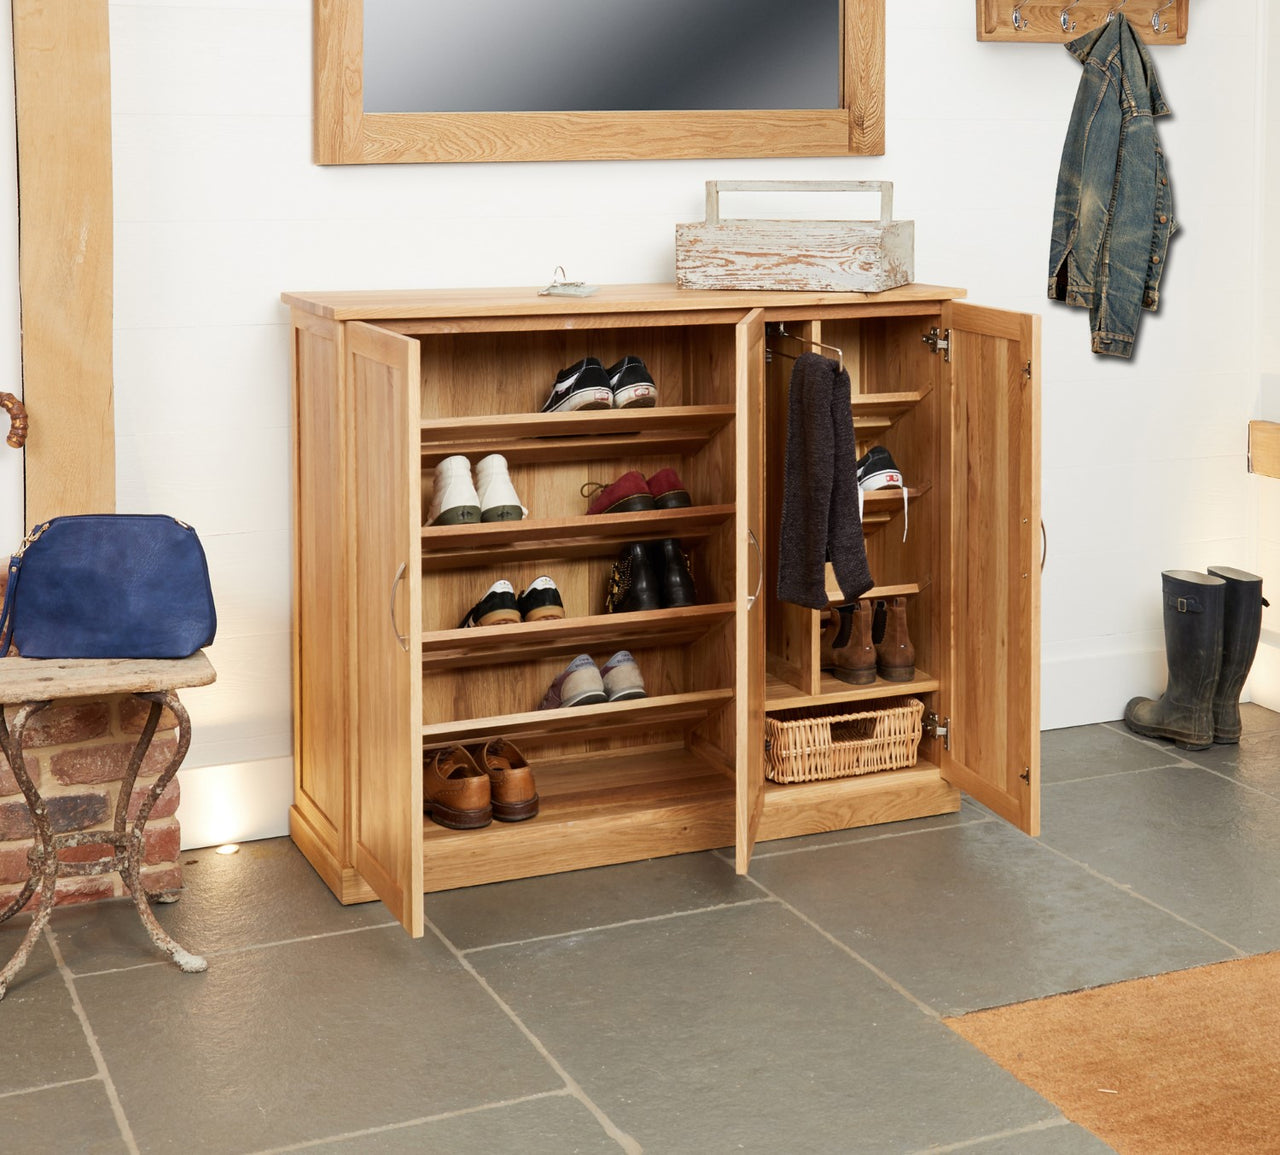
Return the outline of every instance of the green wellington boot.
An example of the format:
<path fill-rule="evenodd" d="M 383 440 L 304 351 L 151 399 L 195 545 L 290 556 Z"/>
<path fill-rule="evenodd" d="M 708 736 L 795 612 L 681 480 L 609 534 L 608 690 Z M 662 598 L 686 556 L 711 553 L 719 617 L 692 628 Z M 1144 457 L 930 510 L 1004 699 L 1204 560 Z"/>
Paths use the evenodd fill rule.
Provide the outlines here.
<path fill-rule="evenodd" d="M 1132 731 L 1143 736 L 1172 739 L 1179 748 L 1194 750 L 1208 748 L 1214 741 L 1214 695 L 1222 662 L 1223 612 L 1226 583 L 1222 578 L 1184 570 L 1162 572 L 1164 630 L 1169 679 L 1165 693 L 1156 701 L 1136 696 L 1125 707 L 1124 721 Z"/>

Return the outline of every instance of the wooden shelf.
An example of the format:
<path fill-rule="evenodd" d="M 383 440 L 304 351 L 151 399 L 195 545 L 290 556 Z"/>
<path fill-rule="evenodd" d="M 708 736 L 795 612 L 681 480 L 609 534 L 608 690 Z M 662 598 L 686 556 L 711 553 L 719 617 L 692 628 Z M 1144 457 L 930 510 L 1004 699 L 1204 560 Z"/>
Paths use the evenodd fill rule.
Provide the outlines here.
<path fill-rule="evenodd" d="M 424 725 L 422 732 L 425 747 L 436 747 L 458 743 L 470 743 L 501 735 L 514 741 L 559 738 L 571 735 L 598 734 L 606 728 L 611 733 L 677 726 L 691 729 L 715 711 L 731 703 L 734 696 L 731 687 L 611 703 L 465 719 Z"/>
<path fill-rule="evenodd" d="M 864 494 L 862 521 L 864 532 L 873 531 L 884 525 L 903 512 L 902 490 L 897 488 L 870 491 Z M 913 503 L 931 490 L 931 484 L 927 483 L 918 487 L 907 487 L 908 503 Z"/>
<path fill-rule="evenodd" d="M 901 583 L 903 584 L 878 585 L 871 588 L 857 600 L 886 600 L 894 597 L 917 595 L 920 591 L 919 583 Z M 849 604 L 835 578 L 831 564 L 827 563 L 825 569 L 825 588 L 831 606 Z"/>
<path fill-rule="evenodd" d="M 928 394 L 929 389 L 921 391 L 857 394 L 852 397 L 852 406 L 855 437 L 860 442 L 877 439 Z"/>
<path fill-rule="evenodd" d="M 495 822 L 481 830 L 453 831 L 423 819 L 424 890 L 430 891 L 725 846 L 734 842 L 733 782 L 726 772 L 683 747 L 633 748 L 545 761 L 531 760 L 540 802 L 539 815 L 519 823 Z"/>
<path fill-rule="evenodd" d="M 557 519 L 532 519 L 422 529 L 423 571 L 507 564 L 532 560 L 601 556 L 616 552 L 624 542 L 669 538 L 694 539 L 704 537 L 735 516 L 735 505 L 725 504 Z"/>
<path fill-rule="evenodd" d="M 424 673 L 439 668 L 457 669 L 527 661 L 591 651 L 603 647 L 634 650 L 687 643 L 732 620 L 735 608 L 732 602 L 629 613 L 608 614 L 548 621 L 426 632 L 422 639 Z"/>
<path fill-rule="evenodd" d="M 766 711 L 773 712 L 795 708 L 863 702 L 890 697 L 916 695 L 937 691 L 939 687 L 939 680 L 918 669 L 914 678 L 907 682 L 892 682 L 878 677 L 874 683 L 863 685 L 848 684 L 827 673 L 822 673 L 820 689 L 817 694 L 808 694 L 771 674 L 766 677 Z"/>
<path fill-rule="evenodd" d="M 476 457 L 499 452 L 512 464 L 573 460 L 604 460 L 618 457 L 690 455 L 733 420 L 735 407 L 728 405 L 659 407 L 648 409 L 585 411 L 565 414 L 520 414 L 422 422 L 422 460 L 424 468 L 433 467 L 441 458 L 461 453 Z"/>

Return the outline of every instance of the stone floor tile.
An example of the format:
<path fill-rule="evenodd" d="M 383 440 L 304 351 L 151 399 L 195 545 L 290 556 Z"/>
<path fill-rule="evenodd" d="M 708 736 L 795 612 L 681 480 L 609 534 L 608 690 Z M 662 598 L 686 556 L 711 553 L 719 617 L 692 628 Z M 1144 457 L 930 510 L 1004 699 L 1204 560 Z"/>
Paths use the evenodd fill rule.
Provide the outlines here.
<path fill-rule="evenodd" d="M 469 959 L 612 1122 L 646 1150 L 672 1155 L 710 1152 L 863 1152 L 887 1155 L 1024 1126 L 1057 1114 L 1046 1102 L 777 903 L 764 903 L 475 952 Z"/>
<path fill-rule="evenodd" d="M 70 994 L 44 939 L 38 940 L 24 968 L 17 974 L 0 1004 L 0 1094 L 95 1076 L 97 1069 Z M 30 915 L 19 915 L 0 926 L 0 967 L 8 963 L 29 925 Z M 4 1109 L 0 1107 L 0 1148 L 4 1147 Z"/>
<path fill-rule="evenodd" d="M 0 1103 L 0 1144 L 15 1155 L 126 1155 L 128 1148 L 109 1102 L 104 1083 L 98 1079 L 5 1097 Z"/>
<path fill-rule="evenodd" d="M 1053 786 L 1044 793 L 1042 836 L 1044 842 L 1227 941 L 1247 954 L 1280 949 L 1280 904 L 1276 900 L 1280 863 L 1280 800 L 1194 767 L 1173 767 L 1097 780 Z"/>
<path fill-rule="evenodd" d="M 681 855 L 426 895 L 426 916 L 460 949 L 524 939 L 760 898 L 758 888 L 735 875 L 732 864 L 713 853 Z"/>
<path fill-rule="evenodd" d="M 191 1151 L 191 1136 L 200 1136 L 200 1155 L 261 1150 L 563 1088 L 563 1081 L 484 990 L 433 935 L 414 942 L 397 925 L 218 956 L 205 974 L 188 975 L 168 966 L 119 971 L 79 978 L 76 985 L 124 1109 L 143 1151 Z"/>
<path fill-rule="evenodd" d="M 753 862 L 773 855 L 816 850 L 826 846 L 907 835 L 979 821 L 993 821 L 992 813 L 964 797 L 960 811 L 948 814 L 888 823 L 882 823 L 856 828 L 757 843 L 752 858 Z M 732 861 L 732 849 L 727 853 Z"/>
<path fill-rule="evenodd" d="M 1084 1128 L 1065 1121 L 1062 1125 L 1010 1135 L 964 1147 L 964 1155 L 1105 1155 L 1114 1149 Z"/>
<path fill-rule="evenodd" d="M 184 888 L 178 903 L 152 905 L 160 924 L 182 947 L 198 955 L 352 928 L 393 923 L 390 913 L 379 901 L 343 907 L 288 838 L 243 843 L 235 855 L 218 855 L 212 848 L 183 852 Z M 165 960 L 166 956 L 152 945 L 129 898 L 69 907 L 56 911 L 52 923 L 67 966 L 75 974 Z"/>
<path fill-rule="evenodd" d="M 816 856 L 798 855 L 766 860 L 752 867 L 754 876 L 772 892 L 888 974 L 939 1013 L 949 1015 L 1221 960 L 1232 953 L 1221 944 L 1099 879 L 1000 821 L 952 827 L 921 836 L 834 847 Z M 1082 791 L 1098 785 L 1080 782 Z"/>
<path fill-rule="evenodd" d="M 1241 703 L 1240 708 L 1243 731 L 1246 736 L 1253 734 L 1280 731 L 1280 712 L 1271 710 L 1255 703 Z"/>
<path fill-rule="evenodd" d="M 1216 744 L 1205 750 L 1180 752 L 1189 762 L 1227 776 L 1238 782 L 1264 792 L 1280 800 L 1280 732 L 1252 730 L 1245 733 L 1238 744 Z"/>
<path fill-rule="evenodd" d="M 1181 752 L 1174 750 L 1170 743 L 1166 750 L 1127 732 L 1122 723 L 1116 726 L 1098 725 L 1081 726 L 1043 732 L 1041 736 L 1041 779 L 1044 784 L 1126 772 L 1179 763 Z"/>
<path fill-rule="evenodd" d="M 425 1152 L 464 1153 L 518 1152 L 522 1155 L 617 1155 L 623 1148 L 605 1133 L 596 1117 L 577 1098 L 564 1094 L 474 1111 L 414 1125 L 339 1139 L 310 1148 L 318 1155 L 421 1155 Z"/>

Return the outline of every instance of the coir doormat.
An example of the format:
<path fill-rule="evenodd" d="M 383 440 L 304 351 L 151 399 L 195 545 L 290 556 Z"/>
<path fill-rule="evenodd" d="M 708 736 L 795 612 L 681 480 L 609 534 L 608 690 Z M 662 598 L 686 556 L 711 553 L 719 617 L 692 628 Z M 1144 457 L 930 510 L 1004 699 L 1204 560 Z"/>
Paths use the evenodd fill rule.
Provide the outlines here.
<path fill-rule="evenodd" d="M 1123 1155 L 1208 1155 L 1280 1152 L 1280 952 L 977 1012 L 946 1020 L 946 1024 L 1060 1109 L 1066 1117 L 1091 1131 Z"/>

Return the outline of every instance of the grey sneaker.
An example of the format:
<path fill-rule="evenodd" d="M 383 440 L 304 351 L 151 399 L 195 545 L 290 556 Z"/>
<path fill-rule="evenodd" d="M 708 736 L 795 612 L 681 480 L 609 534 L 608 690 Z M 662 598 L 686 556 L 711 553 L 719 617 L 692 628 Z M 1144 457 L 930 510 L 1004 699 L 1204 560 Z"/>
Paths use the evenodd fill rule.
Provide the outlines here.
<path fill-rule="evenodd" d="M 552 683 L 540 704 L 538 709 L 552 709 L 602 703 L 607 700 L 601 673 L 589 655 L 581 653 L 569 665 Z"/>
<path fill-rule="evenodd" d="M 604 692 L 609 702 L 647 697 L 642 675 L 630 651 L 619 651 L 612 656 L 601 669 Z"/>

